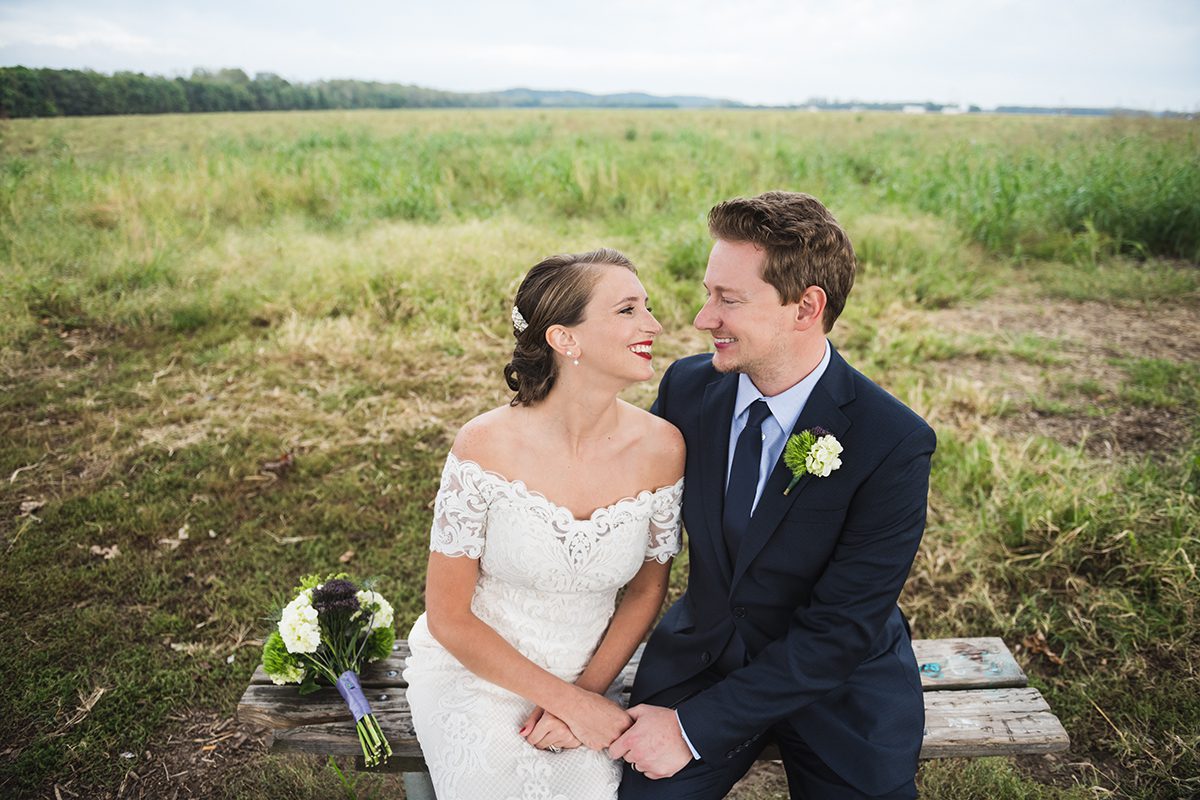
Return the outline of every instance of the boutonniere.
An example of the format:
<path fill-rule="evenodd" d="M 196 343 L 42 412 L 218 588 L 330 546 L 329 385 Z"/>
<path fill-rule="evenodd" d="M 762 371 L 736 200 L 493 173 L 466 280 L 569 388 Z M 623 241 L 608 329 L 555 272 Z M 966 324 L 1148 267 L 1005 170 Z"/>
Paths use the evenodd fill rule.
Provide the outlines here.
<path fill-rule="evenodd" d="M 826 477 L 841 466 L 842 462 L 839 456 L 843 450 L 841 443 L 832 434 L 820 427 L 814 427 L 790 436 L 785 445 L 783 457 L 786 466 L 791 470 L 793 477 L 783 494 L 787 496 L 803 476 L 812 474 L 818 477 Z"/>

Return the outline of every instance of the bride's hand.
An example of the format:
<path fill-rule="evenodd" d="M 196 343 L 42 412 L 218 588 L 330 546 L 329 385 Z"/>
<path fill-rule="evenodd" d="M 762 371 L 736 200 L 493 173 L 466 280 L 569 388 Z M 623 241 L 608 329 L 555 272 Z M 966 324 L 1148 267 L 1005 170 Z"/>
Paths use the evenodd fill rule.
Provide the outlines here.
<path fill-rule="evenodd" d="M 578 698 L 569 710 L 562 714 L 562 719 L 567 725 L 574 736 L 585 746 L 593 750 L 602 751 L 633 724 L 633 720 L 622 707 L 600 695 L 581 689 Z"/>
<path fill-rule="evenodd" d="M 541 707 L 536 707 L 525 720 L 519 732 L 530 744 L 539 749 L 572 749 L 581 746 L 581 742 L 564 722 L 554 715 L 546 712 Z"/>

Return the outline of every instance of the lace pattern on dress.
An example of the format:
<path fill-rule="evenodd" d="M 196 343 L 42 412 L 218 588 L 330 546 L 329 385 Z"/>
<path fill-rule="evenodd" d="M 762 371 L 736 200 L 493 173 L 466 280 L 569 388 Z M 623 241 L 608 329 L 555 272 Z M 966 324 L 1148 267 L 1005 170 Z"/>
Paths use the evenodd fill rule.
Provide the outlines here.
<path fill-rule="evenodd" d="M 681 498 L 683 485 L 681 480 L 674 485 L 655 493 L 649 524 L 649 532 L 645 560 L 654 560 L 664 564 L 681 551 L 681 522 L 682 516 Z"/>
<path fill-rule="evenodd" d="M 642 492 L 595 510 L 587 520 L 576 519 L 568 509 L 529 489 L 522 480 L 509 481 L 496 473 L 485 470 L 476 462 L 459 458 L 450 453 L 445 464 L 435 504 L 430 549 L 448 556 L 480 559 L 484 551 L 489 506 L 497 497 L 520 498 L 527 501 L 528 510 L 552 528 L 557 538 L 569 548 L 573 560 L 581 564 L 592 541 L 629 522 L 645 517 L 647 503 L 650 513 L 645 559 L 665 563 L 679 553 L 681 548 L 681 502 L 683 478 L 672 485 Z"/>
<path fill-rule="evenodd" d="M 491 495 L 491 483 L 482 469 L 470 469 L 471 462 L 459 462 L 451 453 L 444 467 L 435 503 L 430 550 L 450 556 L 464 556 L 475 559 L 482 557 L 485 540 L 484 532 Z"/>

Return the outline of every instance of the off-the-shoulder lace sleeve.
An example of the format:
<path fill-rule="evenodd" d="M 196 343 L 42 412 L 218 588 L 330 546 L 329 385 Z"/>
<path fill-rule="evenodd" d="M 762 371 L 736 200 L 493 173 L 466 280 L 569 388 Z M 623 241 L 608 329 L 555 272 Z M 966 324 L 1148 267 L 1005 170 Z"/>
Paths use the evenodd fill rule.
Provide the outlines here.
<path fill-rule="evenodd" d="M 681 551 L 681 504 L 684 479 L 680 479 L 675 485 L 657 490 L 652 499 L 652 514 L 650 520 L 645 560 L 655 559 L 660 563 L 665 563 Z"/>
<path fill-rule="evenodd" d="M 481 558 L 484 549 L 488 507 L 490 502 L 491 484 L 484 470 L 475 462 L 459 459 L 451 452 L 445 464 L 435 504 L 430 547 L 431 551 L 454 557 L 464 556 L 475 559 Z"/>

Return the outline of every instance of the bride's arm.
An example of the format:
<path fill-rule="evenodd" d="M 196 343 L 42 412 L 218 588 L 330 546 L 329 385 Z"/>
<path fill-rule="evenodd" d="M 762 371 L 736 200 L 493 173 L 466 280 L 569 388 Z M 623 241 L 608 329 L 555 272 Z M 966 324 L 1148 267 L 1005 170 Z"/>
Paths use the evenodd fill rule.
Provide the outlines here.
<path fill-rule="evenodd" d="M 471 611 L 471 601 L 478 576 L 478 560 L 466 557 L 453 557 L 434 552 L 430 555 L 426 588 L 427 622 L 431 634 L 471 672 L 527 699 L 563 720 L 584 745 L 597 750 L 606 747 L 632 723 L 629 717 L 619 706 L 582 686 L 563 681 L 525 657 L 494 630 Z"/>

